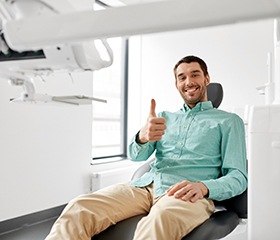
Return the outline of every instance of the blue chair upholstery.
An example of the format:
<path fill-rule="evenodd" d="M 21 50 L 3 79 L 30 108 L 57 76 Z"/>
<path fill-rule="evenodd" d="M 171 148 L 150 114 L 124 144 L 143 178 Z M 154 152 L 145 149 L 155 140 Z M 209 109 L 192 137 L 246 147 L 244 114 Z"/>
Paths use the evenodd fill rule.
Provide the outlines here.
<path fill-rule="evenodd" d="M 183 240 L 209 240 L 220 239 L 224 237 L 234 230 L 239 223 L 240 218 L 247 218 L 247 189 L 244 193 L 231 199 L 219 202 L 215 202 L 216 207 L 222 208 L 222 210 L 216 212 L 207 220 L 182 239 Z M 116 239 L 125 240 L 132 240 L 138 221 L 145 215 L 139 215 L 125 220 L 118 223 L 110 227 L 103 232 L 98 235 L 93 237 L 92 240 L 118 240 Z M 223 97 L 223 91 L 222 86 L 218 83 L 211 83 L 207 88 L 207 92 L 208 98 L 212 103 L 214 107 L 218 108 L 222 101 Z M 154 160 L 152 159 L 148 161 L 138 169 L 137 169 L 132 178 L 135 179 L 140 177 L 146 172 L 150 170 L 150 163 Z"/>

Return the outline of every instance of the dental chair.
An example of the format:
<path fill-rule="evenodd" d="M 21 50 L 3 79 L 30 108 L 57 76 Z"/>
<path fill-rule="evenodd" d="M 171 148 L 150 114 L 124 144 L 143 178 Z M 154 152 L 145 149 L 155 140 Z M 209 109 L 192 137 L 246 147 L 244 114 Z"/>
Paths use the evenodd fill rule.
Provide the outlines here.
<path fill-rule="evenodd" d="M 215 201 L 216 211 L 212 214 L 210 218 L 203 223 L 182 239 L 183 240 L 209 240 L 220 239 L 225 237 L 235 229 L 239 223 L 241 219 L 247 219 L 247 190 L 242 194 L 227 200 L 219 202 Z M 132 240 L 137 224 L 141 218 L 146 215 L 138 215 L 122 221 L 110 227 L 98 235 L 93 237 L 92 240 Z M 207 92 L 208 98 L 212 103 L 214 107 L 218 108 L 223 98 L 223 91 L 222 86 L 218 83 L 210 83 L 207 88 Z M 141 177 L 144 173 L 150 170 L 150 163 L 155 159 L 151 159 L 139 168 L 138 168 L 131 178 L 134 179 Z M 165 240 L 163 239 L 157 239 L 160 240 Z"/>

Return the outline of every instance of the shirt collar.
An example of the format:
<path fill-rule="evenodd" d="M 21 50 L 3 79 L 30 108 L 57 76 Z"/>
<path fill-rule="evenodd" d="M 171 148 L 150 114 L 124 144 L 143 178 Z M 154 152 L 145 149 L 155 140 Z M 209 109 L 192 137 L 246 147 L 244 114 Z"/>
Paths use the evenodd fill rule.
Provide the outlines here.
<path fill-rule="evenodd" d="M 190 110 L 189 106 L 186 104 L 185 103 L 182 110 L 185 112 L 191 111 L 196 112 L 212 109 L 213 107 L 212 103 L 211 101 L 207 101 L 205 102 L 201 102 L 197 103 L 195 107 L 191 109 Z"/>

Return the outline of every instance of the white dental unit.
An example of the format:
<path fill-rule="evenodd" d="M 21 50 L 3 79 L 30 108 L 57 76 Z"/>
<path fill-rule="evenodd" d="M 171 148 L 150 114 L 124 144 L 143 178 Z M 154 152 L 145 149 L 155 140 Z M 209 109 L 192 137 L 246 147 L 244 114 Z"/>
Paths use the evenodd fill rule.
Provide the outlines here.
<path fill-rule="evenodd" d="M 279 221 L 280 209 L 279 201 L 280 195 L 280 189 L 278 185 L 280 181 L 280 36 L 279 19 L 275 19 L 274 26 L 274 51 L 271 72 L 269 75 L 272 77 L 266 85 L 266 106 L 253 106 L 250 110 L 248 125 L 249 155 L 249 166 L 248 170 L 249 178 L 249 185 L 248 190 L 249 194 L 248 209 L 248 232 L 250 240 L 266 239 L 277 239 L 280 235 Z"/>
<path fill-rule="evenodd" d="M 143 34 L 220 25 L 238 22 L 270 18 L 280 18 L 280 0 L 184 0 L 160 1 L 147 4 L 134 5 L 109 9 L 97 12 L 89 11 L 73 12 L 67 0 L 51 0 L 47 1 L 26 0 L 0 1 L 1 32 L 0 51 L 4 53 L 11 48 L 15 53 L 26 52 L 33 54 L 31 58 L 27 60 L 0 61 L 0 77 L 10 81 L 15 85 L 22 85 L 25 89 L 21 101 L 55 101 L 55 97 L 37 94 L 31 79 L 56 72 L 65 71 L 69 72 L 91 70 L 97 70 L 110 65 L 112 61 L 112 54 L 110 48 L 104 39 L 111 37 Z M 269 83 L 269 92 L 274 95 L 266 106 L 259 107 L 253 106 L 250 111 L 249 125 L 249 198 L 248 239 L 252 240 L 280 238 L 280 231 L 278 219 L 280 214 L 280 206 L 278 202 L 280 197 L 280 48 L 280 30 L 278 20 L 275 24 L 275 50 L 272 61 L 273 69 L 272 80 L 273 84 Z M 109 60 L 102 60 L 94 44 L 94 39 L 102 39 L 103 44 L 108 53 Z M 96 100 L 91 97 L 80 96 L 80 101 Z M 51 6 L 61 10 L 59 13 L 53 10 Z M 202 14 L 198 14 L 192 9 L 199 9 Z M 127 16 L 134 16 L 128 22 Z M 92 58 L 96 59 L 92 65 Z"/>

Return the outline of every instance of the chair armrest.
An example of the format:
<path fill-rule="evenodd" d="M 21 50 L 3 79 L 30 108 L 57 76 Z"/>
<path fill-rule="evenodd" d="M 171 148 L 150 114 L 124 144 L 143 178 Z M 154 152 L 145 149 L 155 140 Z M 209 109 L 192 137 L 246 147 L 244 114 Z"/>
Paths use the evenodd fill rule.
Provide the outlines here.
<path fill-rule="evenodd" d="M 225 206 L 226 209 L 229 210 L 236 212 L 240 219 L 241 218 L 247 218 L 247 188 L 243 193 L 230 199 L 219 202 L 220 201 L 215 201 L 216 206 L 217 205 L 221 205 Z"/>
<path fill-rule="evenodd" d="M 147 172 L 150 171 L 151 167 L 150 166 L 151 162 L 155 161 L 154 160 L 154 158 L 148 160 L 136 170 L 132 176 L 131 180 L 135 180 L 135 179 L 139 178 Z"/>

